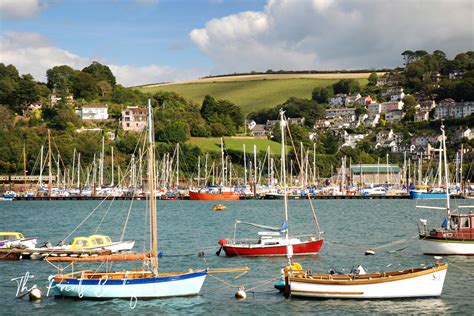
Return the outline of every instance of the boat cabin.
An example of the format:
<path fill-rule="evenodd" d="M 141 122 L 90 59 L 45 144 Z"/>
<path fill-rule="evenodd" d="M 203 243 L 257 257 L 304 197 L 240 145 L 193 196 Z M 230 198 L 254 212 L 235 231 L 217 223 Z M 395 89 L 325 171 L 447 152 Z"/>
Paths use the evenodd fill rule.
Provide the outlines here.
<path fill-rule="evenodd" d="M 474 239 L 474 212 L 470 212 L 469 214 L 452 214 L 451 219 L 449 223 L 445 220 L 441 226 L 441 228 L 433 229 L 429 232 L 429 236 L 437 238 L 450 239 L 448 238 L 459 239 Z M 426 225 L 426 221 L 422 221 L 420 229 L 420 236 L 427 236 Z"/>
<path fill-rule="evenodd" d="M 87 237 L 75 237 L 71 246 L 72 249 L 82 249 L 98 247 L 97 243 L 96 243 L 95 239 L 94 239 Z"/>
<path fill-rule="evenodd" d="M 103 235 L 92 235 L 88 237 L 94 240 L 96 244 L 96 246 L 106 246 L 112 244 L 112 242 L 109 236 Z"/>
<path fill-rule="evenodd" d="M 25 239 L 22 233 L 16 232 L 0 232 L 0 241 L 12 241 L 21 240 L 25 240 Z"/>
<path fill-rule="evenodd" d="M 451 215 L 451 219 L 450 228 L 456 232 L 451 236 L 455 238 L 470 239 L 474 239 L 474 212 L 470 212 L 469 214 L 457 214 Z M 446 237 L 452 237 L 448 235 L 450 233 L 446 233 Z"/>

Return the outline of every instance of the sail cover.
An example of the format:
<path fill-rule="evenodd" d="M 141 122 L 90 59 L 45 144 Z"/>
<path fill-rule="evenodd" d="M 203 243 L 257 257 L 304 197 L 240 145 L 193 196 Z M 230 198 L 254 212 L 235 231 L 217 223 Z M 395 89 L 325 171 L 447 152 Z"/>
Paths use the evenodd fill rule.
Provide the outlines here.
<path fill-rule="evenodd" d="M 254 223 L 237 221 L 237 223 L 244 224 L 264 229 L 268 231 L 279 232 L 285 232 L 287 229 L 288 231 L 288 224 L 286 221 L 279 227 L 275 227 L 264 225 Z"/>

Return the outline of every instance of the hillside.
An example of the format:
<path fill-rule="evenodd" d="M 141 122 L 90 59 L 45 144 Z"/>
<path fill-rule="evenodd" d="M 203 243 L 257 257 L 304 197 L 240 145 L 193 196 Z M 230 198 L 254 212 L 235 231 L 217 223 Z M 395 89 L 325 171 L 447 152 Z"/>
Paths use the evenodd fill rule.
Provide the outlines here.
<path fill-rule="evenodd" d="M 365 85 L 367 82 L 368 73 L 337 73 L 333 74 L 286 74 L 231 76 L 209 78 L 168 84 L 151 85 L 136 88 L 140 91 L 154 93 L 158 91 L 174 92 L 201 105 L 205 95 L 211 95 L 215 98 L 228 100 L 237 105 L 240 106 L 244 115 L 259 110 L 273 107 L 286 101 L 289 97 L 310 98 L 312 90 L 316 87 L 326 87 L 333 84 L 339 80 L 345 78 L 350 78 L 358 80 L 361 85 Z"/>
<path fill-rule="evenodd" d="M 279 143 L 270 140 L 264 139 L 258 139 L 250 137 L 244 137 L 240 138 L 236 137 L 224 137 L 224 141 L 226 149 L 235 151 L 239 152 L 243 152 L 243 144 L 245 144 L 247 154 L 253 152 L 253 146 L 255 143 L 257 152 L 264 151 L 270 146 L 270 149 L 273 155 L 280 155 L 281 147 Z M 220 151 L 220 138 L 218 137 L 200 138 L 202 137 L 193 137 L 186 142 L 202 149 L 200 150 L 207 151 L 216 152 Z"/>

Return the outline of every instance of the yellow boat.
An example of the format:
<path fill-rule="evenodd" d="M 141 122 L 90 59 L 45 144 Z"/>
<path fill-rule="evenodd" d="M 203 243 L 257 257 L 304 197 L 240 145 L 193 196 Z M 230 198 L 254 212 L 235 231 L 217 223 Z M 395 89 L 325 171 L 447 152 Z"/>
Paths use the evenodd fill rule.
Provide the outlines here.
<path fill-rule="evenodd" d="M 212 210 L 217 211 L 221 211 L 226 209 L 228 207 L 222 204 L 215 204 L 212 208 Z"/>
<path fill-rule="evenodd" d="M 11 248 L 16 247 L 33 248 L 35 247 L 37 242 L 37 238 L 25 238 L 22 233 L 18 232 L 0 232 L 0 248 Z"/>
<path fill-rule="evenodd" d="M 112 242 L 110 237 L 105 235 L 92 235 L 88 237 L 75 237 L 72 244 L 71 243 L 70 249 L 82 250 L 101 249 L 111 250 L 113 252 L 130 251 L 133 247 L 136 241 Z"/>

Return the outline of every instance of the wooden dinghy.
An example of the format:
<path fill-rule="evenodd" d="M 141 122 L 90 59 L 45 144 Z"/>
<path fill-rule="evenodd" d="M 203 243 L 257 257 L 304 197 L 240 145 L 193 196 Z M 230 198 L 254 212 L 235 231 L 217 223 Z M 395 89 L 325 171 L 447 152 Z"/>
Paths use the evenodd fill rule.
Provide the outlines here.
<path fill-rule="evenodd" d="M 344 274 L 340 275 L 336 274 L 315 274 L 302 270 L 294 270 L 285 268 L 285 286 L 284 291 L 286 296 L 302 297 L 323 298 L 373 299 L 437 297 L 441 295 L 448 267 L 448 264 L 436 262 L 433 266 L 418 268 L 412 268 L 399 271 L 366 274 L 362 273 Z"/>

